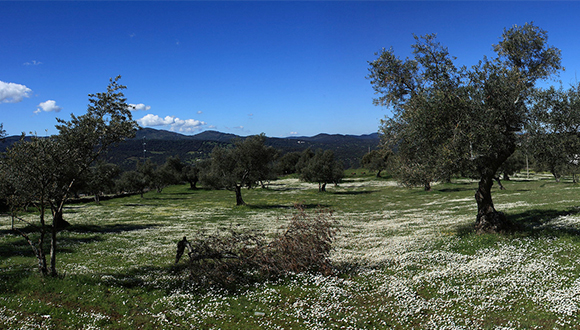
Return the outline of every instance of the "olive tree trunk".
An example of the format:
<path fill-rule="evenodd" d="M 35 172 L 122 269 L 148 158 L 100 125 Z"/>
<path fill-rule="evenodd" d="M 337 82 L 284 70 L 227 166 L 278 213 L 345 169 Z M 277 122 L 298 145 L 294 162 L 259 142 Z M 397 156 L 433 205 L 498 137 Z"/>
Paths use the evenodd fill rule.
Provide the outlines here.
<path fill-rule="evenodd" d="M 243 201 L 241 191 L 242 186 L 240 185 L 235 185 L 236 203 L 237 206 L 245 205 L 247 204 Z"/>
<path fill-rule="evenodd" d="M 496 211 L 492 199 L 491 191 L 494 179 L 494 174 L 489 174 L 482 175 L 478 188 L 475 194 L 475 199 L 477 203 L 478 209 L 475 228 L 478 233 L 496 233 L 505 231 L 511 229 L 512 225 L 502 212 Z"/>

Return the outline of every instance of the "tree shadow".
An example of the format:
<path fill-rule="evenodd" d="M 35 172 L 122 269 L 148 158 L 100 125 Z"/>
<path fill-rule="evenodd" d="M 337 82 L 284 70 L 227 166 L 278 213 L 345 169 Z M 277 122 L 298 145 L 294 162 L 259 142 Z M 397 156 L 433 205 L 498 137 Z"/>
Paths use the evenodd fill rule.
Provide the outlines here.
<path fill-rule="evenodd" d="M 26 240 L 22 237 L 18 237 L 16 241 L 5 244 L 0 244 L 0 258 L 8 258 L 16 256 L 29 257 L 34 257 L 34 254 L 30 246 Z"/>
<path fill-rule="evenodd" d="M 85 237 L 57 236 L 58 248 L 58 253 L 71 253 L 75 252 L 75 247 L 81 244 L 103 241 L 105 239 L 99 234 L 127 232 L 157 227 L 158 225 L 117 224 L 116 224 L 111 225 L 72 225 L 63 230 L 64 231 L 81 234 L 95 234 Z M 0 235 L 13 235 L 15 239 L 11 242 L 4 244 L 0 244 L 0 258 L 7 258 L 15 256 L 31 257 L 35 257 L 31 247 L 28 243 L 18 232 L 10 230 L 1 230 Z M 35 227 L 30 226 L 18 229 L 28 235 L 32 234 L 31 239 L 36 243 L 38 236 L 32 233 L 39 231 Z M 45 237 L 46 245 L 50 240 L 50 233 L 48 232 Z"/>
<path fill-rule="evenodd" d="M 280 192 L 293 191 L 301 190 L 304 188 L 292 187 L 283 186 L 281 187 L 272 187 L 270 186 L 266 188 L 268 190 Z"/>
<path fill-rule="evenodd" d="M 446 188 L 436 189 L 437 192 L 447 193 L 454 192 L 474 191 L 475 191 L 476 188 L 472 187 L 457 187 L 455 188 Z"/>
<path fill-rule="evenodd" d="M 262 209 L 266 210 L 271 209 L 286 209 L 291 210 L 295 208 L 295 206 L 294 205 L 270 204 L 247 204 L 244 206 L 250 209 Z M 330 205 L 322 204 L 315 204 L 311 203 L 309 204 L 299 204 L 306 209 L 313 209 L 321 207 L 322 208 L 326 208 L 330 207 Z"/>
<path fill-rule="evenodd" d="M 525 233 L 533 235 L 565 235 L 580 236 L 580 228 L 569 226 L 551 225 L 550 222 L 555 219 L 566 216 L 580 214 L 580 208 L 570 208 L 566 210 L 544 209 L 536 209 L 528 210 L 518 213 L 505 215 L 508 220 L 516 225 L 515 232 Z"/>
<path fill-rule="evenodd" d="M 191 200 L 191 198 L 181 197 L 158 197 L 153 200 L 161 201 L 176 200 L 176 201 L 181 200 Z"/>
<path fill-rule="evenodd" d="M 185 288 L 190 283 L 189 276 L 189 269 L 187 263 L 180 263 L 176 265 L 171 262 L 166 265 L 160 266 L 144 266 L 134 267 L 122 272 L 112 273 L 100 273 L 96 278 L 100 279 L 100 284 L 104 284 L 110 287 L 120 287 L 129 289 L 136 288 L 143 289 L 150 292 L 153 291 L 161 290 L 168 294 L 176 290 Z M 154 273 L 164 278 L 163 283 L 155 283 L 158 281 L 151 281 L 151 277 Z"/>
<path fill-rule="evenodd" d="M 506 219 L 512 224 L 512 228 L 500 234 L 511 236 L 538 237 L 555 236 L 555 237 L 564 236 L 572 236 L 580 239 L 580 227 L 576 226 L 567 226 L 555 224 L 551 224 L 550 222 L 561 217 L 568 216 L 572 216 L 580 214 L 580 208 L 570 208 L 565 210 L 547 209 L 533 209 L 515 213 L 506 213 Z M 457 237 L 465 237 L 475 233 L 474 223 L 465 223 L 455 227 Z"/>
<path fill-rule="evenodd" d="M 76 224 L 66 227 L 66 231 L 80 233 L 113 233 L 128 232 L 158 227 L 161 225 L 153 224 L 144 225 L 136 224 L 122 224 L 100 225 Z"/>
<path fill-rule="evenodd" d="M 378 192 L 379 191 L 373 190 L 370 190 L 366 191 L 346 191 L 332 192 L 332 194 L 337 195 L 363 195 L 370 194 Z"/>
<path fill-rule="evenodd" d="M 37 267 L 31 267 L 28 265 L 21 264 L 19 265 L 14 265 L 8 268 L 3 268 L 0 274 L 0 292 L 6 294 L 17 293 L 21 290 L 17 289 L 22 286 L 20 283 L 26 281 L 27 278 L 31 276 L 40 276 Z"/>

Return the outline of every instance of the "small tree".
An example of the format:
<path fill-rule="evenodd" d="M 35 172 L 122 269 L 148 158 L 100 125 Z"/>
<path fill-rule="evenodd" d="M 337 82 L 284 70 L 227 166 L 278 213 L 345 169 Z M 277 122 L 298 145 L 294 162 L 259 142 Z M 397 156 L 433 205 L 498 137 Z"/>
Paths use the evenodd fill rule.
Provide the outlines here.
<path fill-rule="evenodd" d="M 105 93 L 90 94 L 87 113 L 78 117 L 72 114 L 69 121 L 57 119 L 58 135 L 45 138 L 34 137 L 29 141 L 22 139 L 8 150 L 2 162 L 2 170 L 11 172 L 9 185 L 13 188 L 13 194 L 30 203 L 34 203 L 40 211 L 40 223 L 31 225 L 37 227 L 40 234 L 38 242 L 34 243 L 30 236 L 23 231 L 19 231 L 31 246 L 39 262 L 39 268 L 42 274 L 57 275 L 56 268 L 57 231 L 69 224 L 63 218 L 63 208 L 72 187 L 107 148 L 134 135 L 138 126 L 132 119 L 131 113 L 121 90 L 126 87 L 118 84 L 119 76 L 115 80 L 111 79 Z M 43 247 L 45 236 L 49 231 L 51 236 L 50 253 L 50 272 L 48 271 Z M 52 214 L 52 226 L 45 221 L 45 211 L 48 207 Z"/>
<path fill-rule="evenodd" d="M 96 165 L 90 167 L 83 176 L 80 185 L 80 189 L 74 189 L 87 192 L 93 195 L 96 204 L 100 204 L 100 196 L 104 193 L 114 191 L 115 185 L 114 179 L 122 172 L 116 164 L 106 163 L 103 161 L 98 161 Z"/>
<path fill-rule="evenodd" d="M 200 178 L 200 171 L 199 167 L 189 164 L 190 165 L 185 165 L 182 170 L 182 176 L 183 180 L 184 180 L 190 184 L 190 189 L 197 189 L 197 183 L 199 182 Z"/>
<path fill-rule="evenodd" d="M 300 152 L 294 151 L 296 152 L 289 152 L 284 154 L 276 160 L 275 168 L 275 172 L 281 175 L 287 175 L 291 174 L 296 173 L 296 166 L 301 156 Z"/>
<path fill-rule="evenodd" d="M 387 168 L 388 163 L 388 159 L 391 153 L 391 152 L 384 149 L 379 150 L 373 150 L 363 156 L 361 161 L 361 165 L 369 170 L 377 172 L 376 177 L 381 178 L 381 172 Z"/>
<path fill-rule="evenodd" d="M 268 174 L 270 170 L 269 164 L 273 159 L 276 152 L 274 148 L 264 145 L 266 138 L 263 133 L 261 134 L 235 140 L 233 147 L 228 148 L 222 147 L 217 147 L 212 151 L 209 163 L 205 166 L 201 177 L 204 185 L 219 189 L 223 188 L 235 191 L 236 201 L 236 205 L 245 205 L 241 192 L 242 187 L 246 187 L 250 188 L 254 186 L 259 182 L 268 178 Z"/>
<path fill-rule="evenodd" d="M 145 177 L 143 173 L 138 171 L 126 171 L 121 174 L 120 179 L 116 181 L 117 190 L 123 192 L 135 193 L 139 193 L 142 199 L 144 197 L 144 193 L 149 184 Z"/>
<path fill-rule="evenodd" d="M 344 170 L 342 165 L 335 159 L 333 151 L 329 150 L 324 151 L 319 148 L 314 154 L 309 148 L 302 153 L 301 158 L 298 163 L 297 167 L 301 180 L 308 182 L 316 182 L 319 186 L 319 192 L 325 192 L 327 183 L 338 183 L 344 176 Z"/>
<path fill-rule="evenodd" d="M 143 170 L 145 175 L 150 181 L 152 186 L 160 193 L 166 186 L 174 184 L 179 184 L 182 180 L 182 173 L 184 165 L 183 164 L 178 156 L 172 157 L 170 156 L 163 165 L 159 166 L 152 163 L 148 160 L 144 165 Z"/>

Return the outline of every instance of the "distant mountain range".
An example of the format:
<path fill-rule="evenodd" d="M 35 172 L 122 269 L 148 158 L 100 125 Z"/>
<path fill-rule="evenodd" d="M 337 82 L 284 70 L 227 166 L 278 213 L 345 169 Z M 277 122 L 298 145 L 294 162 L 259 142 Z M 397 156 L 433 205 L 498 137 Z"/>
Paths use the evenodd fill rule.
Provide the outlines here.
<path fill-rule="evenodd" d="M 237 135 L 212 131 L 205 131 L 195 135 L 185 135 L 174 132 L 149 128 L 142 128 L 137 133 L 135 138 L 126 141 L 109 151 L 106 156 L 107 161 L 118 164 L 125 169 L 130 169 L 135 167 L 136 162 L 145 158 L 159 164 L 164 163 L 168 156 L 179 156 L 183 162 L 191 162 L 208 157 L 213 148 L 230 144 L 234 138 L 244 138 Z M 343 162 L 345 168 L 358 168 L 362 156 L 370 150 L 378 148 L 379 142 L 379 137 L 378 133 L 364 135 L 319 134 L 312 137 L 266 138 L 266 144 L 279 150 L 283 153 L 297 151 L 301 152 L 307 148 L 329 150 L 333 150 L 337 159 Z M 1 151 L 18 140 L 21 136 L 12 136 L 7 138 L 0 145 Z"/>

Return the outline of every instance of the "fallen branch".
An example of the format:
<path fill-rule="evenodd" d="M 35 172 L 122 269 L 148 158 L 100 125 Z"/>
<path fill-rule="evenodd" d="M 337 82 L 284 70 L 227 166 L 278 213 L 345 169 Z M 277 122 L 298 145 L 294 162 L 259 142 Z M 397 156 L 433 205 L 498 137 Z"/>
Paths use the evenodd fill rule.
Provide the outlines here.
<path fill-rule="evenodd" d="M 315 272 L 329 275 L 334 272 L 329 258 L 334 237 L 338 230 L 335 222 L 330 220 L 332 212 L 324 209 L 320 209 L 312 215 L 304 211 L 303 207 L 298 206 L 287 227 L 285 228 L 269 242 L 265 241 L 266 234 L 246 229 L 232 229 L 228 231 L 211 235 L 198 235 L 196 239 L 189 242 L 185 236 L 177 245 L 175 264 L 177 264 L 186 252 L 189 258 L 190 277 L 195 281 L 209 283 L 218 283 L 226 287 L 239 284 L 280 277 L 289 274 L 304 272 Z"/>

